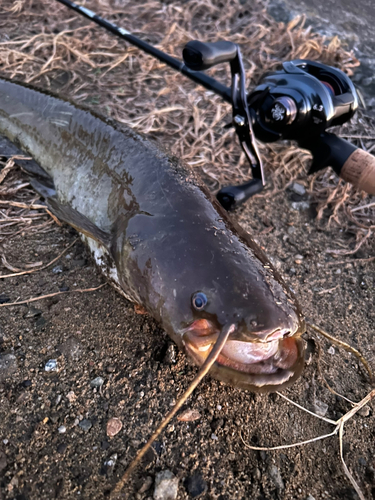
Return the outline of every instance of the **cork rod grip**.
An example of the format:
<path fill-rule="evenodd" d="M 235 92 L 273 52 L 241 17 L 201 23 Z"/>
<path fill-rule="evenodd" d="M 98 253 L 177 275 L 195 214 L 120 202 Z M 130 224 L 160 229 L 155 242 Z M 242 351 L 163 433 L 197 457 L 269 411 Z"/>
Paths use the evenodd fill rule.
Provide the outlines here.
<path fill-rule="evenodd" d="M 359 189 L 363 190 L 370 194 L 375 195 L 375 157 L 361 149 L 357 149 L 348 157 L 341 170 L 340 177 L 346 181 L 351 183 Z"/>

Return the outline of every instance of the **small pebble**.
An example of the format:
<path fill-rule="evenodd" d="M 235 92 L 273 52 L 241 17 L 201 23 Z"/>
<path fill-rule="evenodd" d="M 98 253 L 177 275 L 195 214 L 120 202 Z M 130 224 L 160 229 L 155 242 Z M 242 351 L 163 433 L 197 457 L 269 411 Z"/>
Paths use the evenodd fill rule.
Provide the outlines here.
<path fill-rule="evenodd" d="M 307 498 L 306 496 L 306 500 L 315 500 L 315 496 L 314 498 L 313 496 L 309 494 Z"/>
<path fill-rule="evenodd" d="M 86 432 L 87 432 L 91 429 L 92 425 L 92 423 L 91 421 L 87 419 L 83 419 L 78 425 Z"/>
<path fill-rule="evenodd" d="M 177 361 L 177 355 L 176 348 L 174 344 L 170 344 L 168 347 L 163 359 L 164 362 L 168 364 L 175 364 Z"/>
<path fill-rule="evenodd" d="M 57 447 L 57 452 L 61 454 L 62 454 L 66 451 L 67 447 L 67 444 L 65 443 L 60 443 Z"/>
<path fill-rule="evenodd" d="M 211 439 L 217 441 L 218 439 L 217 435 L 213 433 L 211 435 Z"/>
<path fill-rule="evenodd" d="M 261 472 L 259 468 L 256 468 L 253 473 L 253 477 L 256 481 L 260 481 L 260 480 L 262 476 Z"/>
<path fill-rule="evenodd" d="M 64 284 L 60 287 L 59 291 L 62 292 L 66 292 L 70 290 L 69 287 Z"/>
<path fill-rule="evenodd" d="M 268 470 L 270 478 L 271 478 L 275 485 L 278 490 L 284 490 L 285 486 L 279 470 L 275 465 L 271 465 Z"/>
<path fill-rule="evenodd" d="M 10 298 L 4 294 L 0 294 L 0 304 L 4 304 L 5 303 L 10 302 Z"/>
<path fill-rule="evenodd" d="M 3 439 L 3 444 L 6 445 L 10 442 L 9 441 L 8 439 Z"/>
<path fill-rule="evenodd" d="M 33 318 L 41 315 L 42 313 L 42 311 L 32 306 L 30 306 L 28 310 L 24 316 L 24 318 Z"/>
<path fill-rule="evenodd" d="M 73 391 L 69 391 L 66 395 L 66 397 L 70 403 L 71 403 L 75 402 L 77 398 L 74 392 Z"/>
<path fill-rule="evenodd" d="M 197 410 L 193 409 L 187 409 L 178 416 L 177 419 L 180 421 L 187 422 L 194 421 L 202 417 L 201 416 L 201 415 Z"/>
<path fill-rule="evenodd" d="M 121 430 L 123 425 L 120 419 L 115 417 L 110 419 L 107 423 L 106 431 L 108 437 L 113 437 L 118 434 Z"/>
<path fill-rule="evenodd" d="M 63 425 L 62 425 L 58 428 L 58 432 L 62 434 L 66 432 L 66 427 Z"/>
<path fill-rule="evenodd" d="M 60 265 L 55 266 L 52 270 L 52 271 L 54 274 L 58 274 L 63 272 L 63 267 Z"/>
<path fill-rule="evenodd" d="M 298 254 L 296 255 L 295 256 L 294 261 L 297 265 L 301 265 L 303 263 L 304 257 L 302 255 Z"/>
<path fill-rule="evenodd" d="M 156 474 L 155 481 L 155 487 L 153 497 L 154 500 L 176 500 L 178 493 L 178 484 L 179 480 L 170 470 L 166 470 Z"/>
<path fill-rule="evenodd" d="M 12 354 L 7 354 L 3 355 L 0 355 L 0 381 L 4 380 L 8 378 L 14 374 L 17 371 L 18 367 L 16 356 Z"/>
<path fill-rule="evenodd" d="M 370 415 L 371 411 L 369 407 L 370 406 L 365 406 L 358 410 L 358 414 L 363 417 L 368 417 Z"/>
<path fill-rule="evenodd" d="M 308 210 L 310 207 L 310 203 L 305 201 L 301 201 L 297 202 L 293 202 L 292 201 L 291 206 L 293 210 L 301 211 Z"/>
<path fill-rule="evenodd" d="M 290 187 L 290 190 L 299 195 L 302 196 L 306 194 L 306 190 L 304 186 L 296 182 L 293 182 Z"/>
<path fill-rule="evenodd" d="M 0 472 L 7 467 L 7 460 L 6 456 L 4 452 L 0 451 Z"/>
<path fill-rule="evenodd" d="M 326 414 L 328 410 L 328 405 L 325 403 L 318 400 L 317 399 L 313 405 L 313 411 L 318 415 L 324 417 Z"/>
<path fill-rule="evenodd" d="M 62 399 L 62 395 L 60 393 L 56 398 L 55 402 L 55 406 L 58 406 L 60 403 Z"/>
<path fill-rule="evenodd" d="M 40 316 L 35 323 L 35 327 L 38 329 L 42 329 L 47 323 L 46 319 L 42 316 Z"/>
<path fill-rule="evenodd" d="M 84 258 L 79 258 L 81 259 L 73 259 L 72 261 L 72 265 L 76 267 L 82 267 L 86 266 L 87 262 L 88 261 Z"/>
<path fill-rule="evenodd" d="M 110 443 L 107 441 L 102 441 L 101 444 L 101 448 L 102 450 L 106 450 L 110 447 Z"/>
<path fill-rule="evenodd" d="M 50 419 L 52 423 L 56 424 L 57 423 L 59 419 L 59 415 L 55 413 L 52 413 L 49 418 Z"/>
<path fill-rule="evenodd" d="M 22 382 L 22 386 L 25 388 L 27 388 L 31 386 L 32 384 L 31 380 L 25 380 Z"/>
<path fill-rule="evenodd" d="M 138 493 L 142 494 L 146 492 L 152 486 L 153 480 L 150 476 L 146 476 L 146 477 L 142 485 L 140 487 L 139 486 Z"/>
<path fill-rule="evenodd" d="M 336 354 L 335 353 L 335 348 L 332 346 L 331 345 L 327 352 L 332 355 Z"/>
<path fill-rule="evenodd" d="M 189 494 L 193 499 L 197 498 L 203 494 L 207 491 L 207 483 L 199 472 L 194 474 L 191 477 L 187 478 L 185 482 L 185 486 Z"/>
<path fill-rule="evenodd" d="M 44 368 L 45 371 L 48 372 L 57 371 L 58 365 L 57 360 L 55 359 L 50 359 L 46 364 Z"/>
<path fill-rule="evenodd" d="M 113 468 L 116 464 L 118 456 L 116 453 L 112 455 L 104 462 L 104 466 L 107 468 Z"/>
<path fill-rule="evenodd" d="M 90 386 L 93 388 L 101 388 L 104 383 L 104 379 L 101 377 L 97 377 L 90 382 Z"/>

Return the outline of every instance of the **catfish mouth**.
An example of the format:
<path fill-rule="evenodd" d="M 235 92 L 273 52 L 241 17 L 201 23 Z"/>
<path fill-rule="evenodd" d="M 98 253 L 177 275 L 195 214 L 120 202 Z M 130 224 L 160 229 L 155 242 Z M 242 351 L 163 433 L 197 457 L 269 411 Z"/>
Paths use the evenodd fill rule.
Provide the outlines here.
<path fill-rule="evenodd" d="M 268 332 L 260 332 L 262 337 L 266 337 L 266 341 L 258 338 L 247 340 L 229 339 L 226 343 L 218 357 L 212 372 L 214 377 L 237 386 L 263 392 L 269 392 L 273 390 L 279 390 L 291 384 L 301 374 L 304 364 L 303 341 L 298 337 L 300 333 L 281 328 Z M 195 321 L 183 331 L 183 338 L 186 349 L 195 362 L 199 366 L 203 364 L 219 336 L 219 330 L 213 323 L 205 319 L 200 319 Z"/>

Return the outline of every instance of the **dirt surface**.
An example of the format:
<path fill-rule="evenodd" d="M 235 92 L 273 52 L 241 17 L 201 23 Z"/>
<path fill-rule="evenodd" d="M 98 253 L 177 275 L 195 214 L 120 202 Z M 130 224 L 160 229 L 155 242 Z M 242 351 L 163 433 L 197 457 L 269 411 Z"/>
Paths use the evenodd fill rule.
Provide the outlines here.
<path fill-rule="evenodd" d="M 95 288 L 105 282 L 79 239 L 59 260 L 46 269 L 0 280 L 0 301 L 17 301 L 61 291 L 65 293 L 24 305 L 0 307 L 0 499 L 102 499 L 107 497 L 137 452 L 198 371 L 150 317 L 136 313 L 133 306 L 107 285 L 97 291 L 81 293 L 74 291 Z M 299 499 L 358 499 L 341 466 L 338 436 L 302 446 L 278 451 L 253 451 L 244 445 L 272 446 L 306 440 L 332 431 L 335 427 L 293 406 L 276 394 L 258 395 L 226 386 L 207 377 L 193 394 L 185 408 L 198 410 L 200 418 L 189 422 L 172 421 L 122 492 L 125 499 L 152 499 L 156 474 L 169 469 L 179 478 L 178 499 L 193 499 L 192 483 L 204 499 Z M 210 187 L 248 175 L 236 142 L 225 143 L 221 126 L 229 109 L 221 112 L 219 125 L 212 131 L 215 112 L 210 109 L 212 97 L 176 76 L 131 50 L 131 56 L 101 80 L 108 67 L 125 53 L 111 38 L 94 28 L 81 29 L 88 24 L 60 7 L 52 14 L 47 2 L 4 2 L 11 11 L 2 15 L 2 42 L 23 40 L 23 44 L 2 46 L 2 74 L 34 83 L 63 92 L 162 140 L 204 174 Z M 374 212 L 357 209 L 374 201 L 339 182 L 329 170 L 309 180 L 304 173 L 305 158 L 289 145 L 261 149 L 268 161 L 269 188 L 233 215 L 260 243 L 296 294 L 308 319 L 360 350 L 374 368 L 375 364 L 374 331 L 375 269 L 373 247 Z M 305 336 L 308 348 L 306 369 L 297 383 L 283 394 L 310 410 L 327 409 L 325 416 L 335 421 L 352 408 L 350 403 L 328 391 L 318 370 L 319 349 L 321 373 L 336 391 L 353 401 L 360 401 L 371 390 L 367 375 L 354 356 L 309 331 Z M 14 274 L 10 267 L 23 270 L 31 263 L 48 263 L 77 239 L 76 231 L 56 224 L 44 210 L 17 212 L 18 223 L 6 229 L 4 219 L 14 217 L 11 200 L 31 200 L 34 195 L 27 185 L 19 193 L 2 197 L 1 253 L 6 259 L 1 275 Z M 260 43 L 269 67 L 310 41 L 309 34 L 295 33 L 268 19 L 261 4 L 250 7 L 242 2 L 228 2 L 225 17 L 218 17 L 211 4 L 202 4 L 193 16 L 193 28 L 207 33 L 209 22 L 235 38 L 234 25 L 242 27 L 244 38 L 252 15 L 271 34 L 257 37 L 251 50 L 258 54 Z M 375 497 L 375 422 L 373 401 L 345 424 L 344 458 L 367 500 Z M 192 23 L 185 3 L 181 14 L 166 3 L 153 2 L 155 17 L 144 29 L 146 33 L 158 33 L 153 21 L 171 26 L 176 17 L 177 28 L 164 39 L 163 50 L 172 51 L 168 37 L 188 38 L 184 23 Z M 57 61 L 51 62 L 54 36 L 64 28 L 78 30 L 83 57 L 76 55 L 73 37 L 64 40 L 72 56 L 70 74 L 63 63 L 64 48 L 55 43 Z M 141 72 L 149 79 L 148 84 L 159 98 L 152 101 L 152 115 L 143 111 Z M 89 2 L 85 4 L 106 14 L 118 11 L 121 2 Z M 375 135 L 371 123 L 362 115 L 355 130 L 346 128 L 347 135 L 360 131 L 368 137 Z M 320 50 L 320 56 L 336 58 L 339 65 L 350 57 L 338 47 Z M 107 435 L 107 422 L 115 416 L 122 421 L 122 430 L 112 438 Z M 28 182 L 16 168 L 7 177 L 8 186 Z M 127 16 L 140 30 L 139 6 L 128 7 Z M 158 113 L 178 91 L 180 108 Z M 295 43 L 278 53 L 280 40 L 288 40 L 291 33 Z M 289 186 L 293 178 L 307 191 L 299 195 Z M 196 138 L 186 133 L 192 122 L 196 128 Z M 86 61 L 103 64 L 99 72 Z M 45 38 L 30 41 L 43 30 Z M 217 150 L 213 151 L 211 142 L 218 137 Z M 92 47 L 100 32 L 100 46 Z M 197 140 L 207 131 L 206 143 Z M 259 74 L 249 66 L 248 73 Z M 170 92 L 160 93 L 170 85 Z"/>

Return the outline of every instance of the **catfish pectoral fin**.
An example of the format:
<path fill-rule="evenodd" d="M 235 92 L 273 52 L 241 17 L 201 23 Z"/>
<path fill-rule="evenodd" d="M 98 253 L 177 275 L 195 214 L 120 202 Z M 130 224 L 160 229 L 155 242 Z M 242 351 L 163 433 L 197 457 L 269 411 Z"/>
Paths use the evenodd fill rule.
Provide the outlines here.
<path fill-rule="evenodd" d="M 54 197 L 46 198 L 47 204 L 55 216 L 59 219 L 67 223 L 86 236 L 95 240 L 102 244 L 107 248 L 109 248 L 111 236 L 93 223 L 85 216 L 70 206 L 61 203 Z"/>

